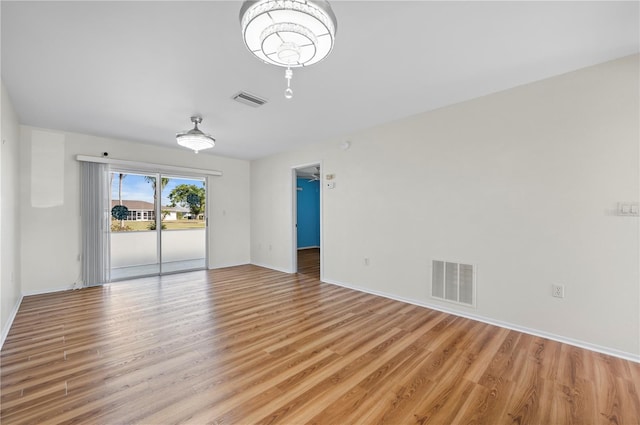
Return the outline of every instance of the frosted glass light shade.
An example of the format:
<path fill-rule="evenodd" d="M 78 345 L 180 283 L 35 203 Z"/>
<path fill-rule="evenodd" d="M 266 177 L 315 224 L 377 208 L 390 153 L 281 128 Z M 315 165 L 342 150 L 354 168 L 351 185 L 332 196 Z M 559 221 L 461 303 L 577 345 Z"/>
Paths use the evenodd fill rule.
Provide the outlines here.
<path fill-rule="evenodd" d="M 177 143 L 182 146 L 194 150 L 196 154 L 201 150 L 215 147 L 215 141 L 211 137 L 204 134 L 185 134 L 177 137 Z"/>
<path fill-rule="evenodd" d="M 253 54 L 264 62 L 283 67 L 297 67 L 308 66 L 318 62 L 325 58 L 333 49 L 337 24 L 336 18 L 327 1 L 296 0 L 248 0 L 243 3 L 240 13 L 240 19 L 243 38 L 246 46 Z"/>
<path fill-rule="evenodd" d="M 198 128 L 198 124 L 202 121 L 202 117 L 191 117 L 191 120 L 194 124 L 194 128 L 186 132 L 176 134 L 176 140 L 179 145 L 194 150 L 196 154 L 201 150 L 215 147 L 215 139 L 211 136 L 202 132 Z"/>

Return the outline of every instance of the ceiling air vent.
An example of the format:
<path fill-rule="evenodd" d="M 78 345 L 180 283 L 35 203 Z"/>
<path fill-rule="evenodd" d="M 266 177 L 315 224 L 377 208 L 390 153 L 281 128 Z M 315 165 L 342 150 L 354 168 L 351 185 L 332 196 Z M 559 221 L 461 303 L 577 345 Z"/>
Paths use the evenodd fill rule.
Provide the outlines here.
<path fill-rule="evenodd" d="M 241 91 L 234 95 L 232 99 L 252 107 L 258 107 L 264 105 L 267 101 L 267 100 L 243 91 Z"/>

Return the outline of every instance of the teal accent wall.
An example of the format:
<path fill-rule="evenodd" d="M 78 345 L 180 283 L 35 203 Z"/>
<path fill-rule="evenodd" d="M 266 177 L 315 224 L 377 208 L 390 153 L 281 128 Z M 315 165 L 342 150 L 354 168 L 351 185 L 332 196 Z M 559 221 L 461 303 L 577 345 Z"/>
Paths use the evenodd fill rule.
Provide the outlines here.
<path fill-rule="evenodd" d="M 297 248 L 320 247 L 320 181 L 313 181 L 309 182 L 307 178 L 297 178 Z"/>

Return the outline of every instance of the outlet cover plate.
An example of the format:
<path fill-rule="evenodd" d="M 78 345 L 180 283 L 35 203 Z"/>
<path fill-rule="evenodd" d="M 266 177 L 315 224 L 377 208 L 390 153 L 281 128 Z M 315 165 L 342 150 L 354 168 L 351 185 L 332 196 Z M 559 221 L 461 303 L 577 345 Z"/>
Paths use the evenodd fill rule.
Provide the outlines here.
<path fill-rule="evenodd" d="M 564 286 L 562 285 L 554 285 L 556 284 L 552 285 L 552 296 L 555 297 L 560 298 L 564 298 Z"/>

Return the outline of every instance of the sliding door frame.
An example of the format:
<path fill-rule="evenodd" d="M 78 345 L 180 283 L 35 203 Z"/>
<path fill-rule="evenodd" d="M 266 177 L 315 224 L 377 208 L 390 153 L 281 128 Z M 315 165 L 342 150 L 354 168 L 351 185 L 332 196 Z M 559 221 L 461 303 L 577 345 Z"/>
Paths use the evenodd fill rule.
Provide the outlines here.
<path fill-rule="evenodd" d="M 209 224 L 209 211 L 212 204 L 212 181 L 211 177 L 218 177 L 223 175 L 223 172 L 218 170 L 197 168 L 145 162 L 119 159 L 110 157 L 106 151 L 102 156 L 76 155 L 77 162 L 87 162 L 108 164 L 109 166 L 107 173 L 111 172 L 111 168 L 119 168 L 130 169 L 145 172 L 165 174 L 179 174 L 188 177 L 193 177 L 204 178 L 207 188 L 205 193 L 206 199 L 206 204 L 210 207 L 205 210 L 205 237 L 206 241 L 205 246 L 205 268 L 210 270 L 211 264 L 211 260 L 209 255 L 210 247 L 211 230 Z M 160 216 L 156 211 L 156 218 Z M 108 223 L 110 223 L 110 213 L 109 216 Z M 108 189 L 110 194 L 111 188 Z M 161 201 L 157 204 L 161 205 Z M 109 204 L 109 211 L 111 207 Z"/>
<path fill-rule="evenodd" d="M 154 218 L 155 222 L 156 242 L 156 259 L 158 266 L 158 273 L 143 274 L 138 276 L 132 276 L 131 278 L 171 274 L 205 269 L 209 269 L 209 251 L 210 253 L 209 242 L 210 230 L 208 216 L 209 212 L 210 188 L 208 176 L 189 172 L 183 172 L 173 171 L 166 173 L 159 171 L 152 171 L 148 169 L 143 169 L 117 166 L 113 167 L 109 166 L 108 174 L 115 174 L 119 173 L 142 176 L 147 176 L 156 179 L 155 190 Z M 204 257 L 205 261 L 204 268 L 196 268 L 167 272 L 163 270 L 162 213 L 162 186 L 161 182 L 163 177 L 199 180 L 204 182 L 205 190 L 205 209 L 204 213 L 205 231 L 205 248 Z M 109 186 L 109 199 L 112 199 L 111 192 L 112 188 Z M 111 231 L 109 231 L 109 236 L 111 239 Z"/>

